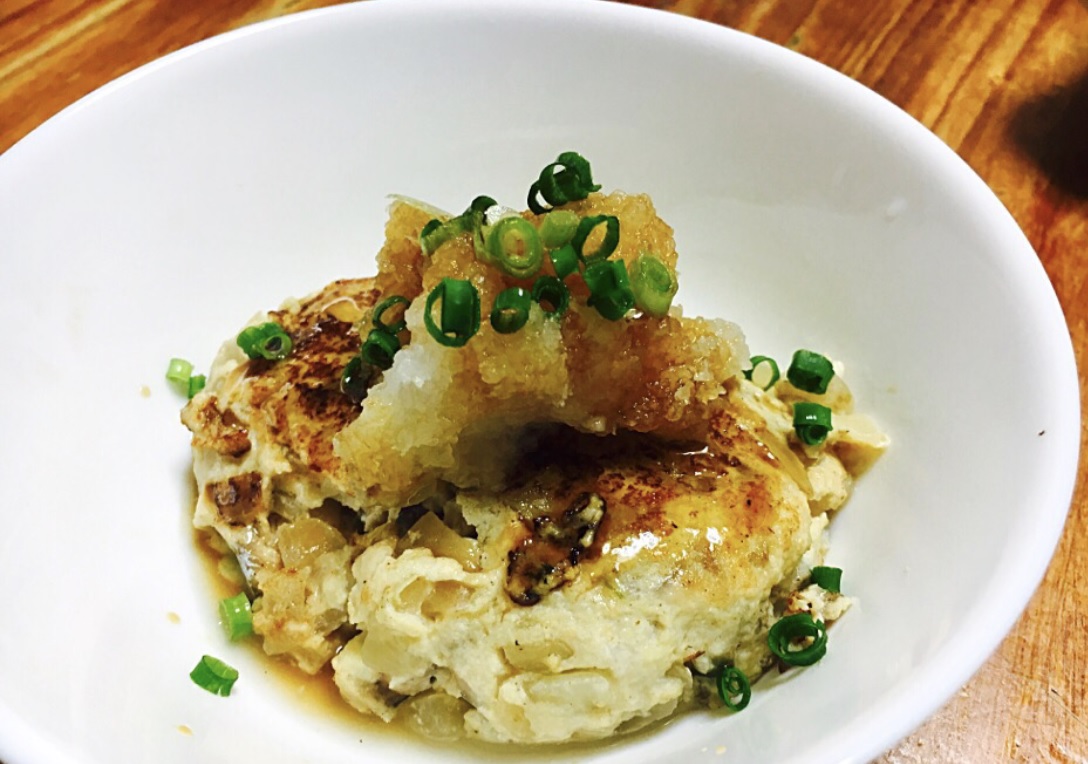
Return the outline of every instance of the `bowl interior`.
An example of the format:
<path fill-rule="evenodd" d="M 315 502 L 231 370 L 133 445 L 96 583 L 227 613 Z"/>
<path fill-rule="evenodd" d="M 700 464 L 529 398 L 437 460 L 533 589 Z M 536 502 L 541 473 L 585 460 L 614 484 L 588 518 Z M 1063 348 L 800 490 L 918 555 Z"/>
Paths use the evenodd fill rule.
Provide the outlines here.
<path fill-rule="evenodd" d="M 443 4 L 436 1 L 345 6 L 243 30 L 158 62 L 86 99 L 0 158 L 0 244 L 10 273 L 0 286 L 2 323 L 18 328 L 1 363 L 21 392 L 0 401 L 5 472 L 0 572 L 23 583 L 0 591 L 0 757 L 7 761 L 228 761 L 241 754 L 270 761 L 355 761 L 363 751 L 389 761 L 526 759 L 491 749 L 429 746 L 333 713 L 269 671 L 253 650 L 225 645 L 215 619 L 213 596 L 187 530 L 188 440 L 161 374 L 170 356 L 185 356 L 206 369 L 219 343 L 252 314 L 339 277 L 372 273 L 389 193 L 404 193 L 456 211 L 481 192 L 518 207 L 535 172 L 563 149 L 586 154 L 604 188 L 649 192 L 677 233 L 684 310 L 739 322 L 754 352 L 785 358 L 797 347 L 816 348 L 842 361 L 860 405 L 890 432 L 894 444 L 835 522 L 831 558 L 858 604 L 832 631 L 829 655 L 817 667 L 765 683 L 746 712 L 729 718 L 695 713 L 643 737 L 603 747 L 560 749 L 563 757 L 600 761 L 653 761 L 685 751 L 693 761 L 862 761 L 889 745 L 934 710 L 984 660 L 1019 613 L 1044 570 L 1068 506 L 1077 455 L 1078 397 L 1069 338 L 1052 290 L 1021 232 L 982 182 L 933 136 L 878 96 L 800 56 L 734 32 L 656 12 L 585 2 Z M 186 674 L 205 651 L 239 665 L 244 679 L 229 700 L 196 691 Z"/>

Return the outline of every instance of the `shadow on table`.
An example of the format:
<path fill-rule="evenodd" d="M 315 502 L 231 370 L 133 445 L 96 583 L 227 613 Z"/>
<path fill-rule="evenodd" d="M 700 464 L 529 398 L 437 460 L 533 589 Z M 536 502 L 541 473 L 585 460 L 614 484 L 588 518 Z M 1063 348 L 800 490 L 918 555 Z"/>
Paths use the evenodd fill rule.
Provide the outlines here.
<path fill-rule="evenodd" d="M 1054 185 L 1064 192 L 1079 198 L 1088 199 L 1088 70 L 1080 78 L 1069 84 L 1061 86 L 1044 95 L 1021 106 L 1014 115 L 1010 126 L 1013 142 L 1036 163 Z"/>

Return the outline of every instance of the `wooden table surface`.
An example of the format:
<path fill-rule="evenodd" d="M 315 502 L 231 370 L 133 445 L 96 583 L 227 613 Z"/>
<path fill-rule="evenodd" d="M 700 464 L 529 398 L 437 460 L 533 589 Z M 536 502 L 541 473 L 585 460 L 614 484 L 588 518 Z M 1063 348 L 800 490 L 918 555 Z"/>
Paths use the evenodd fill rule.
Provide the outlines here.
<path fill-rule="evenodd" d="M 1028 235 L 1050 277 L 1067 316 L 1081 369 L 1088 364 L 1088 5 L 1081 0 L 644 0 L 639 4 L 699 17 L 749 32 L 819 60 L 874 89 L 920 120 L 959 153 L 995 191 Z M 1083 457 L 1077 491 L 1064 535 L 1043 584 L 1013 632 L 981 670 L 934 718 L 879 760 L 883 764 L 906 762 L 1088 762 L 1088 491 Z M 337 3 L 327 0 L 0 0 L 0 153 L 49 117 L 95 88 L 152 59 L 212 35 L 267 18 Z"/>

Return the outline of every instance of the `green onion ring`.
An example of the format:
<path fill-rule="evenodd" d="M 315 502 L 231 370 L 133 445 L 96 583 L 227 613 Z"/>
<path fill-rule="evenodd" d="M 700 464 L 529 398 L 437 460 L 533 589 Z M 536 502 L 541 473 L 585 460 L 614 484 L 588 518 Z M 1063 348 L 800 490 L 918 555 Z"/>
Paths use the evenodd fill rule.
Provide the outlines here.
<path fill-rule="evenodd" d="M 237 344 L 250 359 L 280 360 L 287 357 L 293 348 L 293 344 L 289 336 L 280 325 L 274 322 L 266 322 L 256 326 L 247 327 L 237 336 Z"/>
<path fill-rule="evenodd" d="M 795 431 L 801 441 L 807 445 L 814 446 L 823 443 L 832 428 L 832 413 L 829 408 L 821 404 L 805 401 L 795 402 L 793 409 L 793 422 Z"/>
<path fill-rule="evenodd" d="M 780 378 L 780 373 L 778 365 L 774 359 L 763 355 L 757 355 L 750 358 L 751 368 L 743 372 L 746 379 L 752 381 L 764 390 L 769 390 Z M 756 374 L 757 367 L 764 365 L 769 371 L 766 375 L 762 375 L 767 377 L 764 384 L 762 384 L 754 378 Z"/>
<path fill-rule="evenodd" d="M 254 634 L 252 612 L 250 603 L 245 593 L 241 592 L 233 597 L 225 598 L 219 601 L 219 612 L 222 624 L 227 632 L 230 641 L 237 641 Z"/>
<path fill-rule="evenodd" d="M 744 672 L 732 666 L 725 666 L 718 675 L 716 683 L 719 696 L 726 707 L 735 712 L 739 712 L 748 706 L 752 695 L 750 682 Z M 738 700 L 733 699 L 739 696 Z"/>
<path fill-rule="evenodd" d="M 823 355 L 808 350 L 800 349 L 795 352 L 786 375 L 789 382 L 797 388 L 810 393 L 824 394 L 830 381 L 834 375 L 834 370 L 831 361 Z"/>
<path fill-rule="evenodd" d="M 595 260 L 587 265 L 583 275 L 586 284 L 591 292 L 587 304 L 594 308 L 605 318 L 613 321 L 621 319 L 636 304 L 630 285 L 624 260 Z"/>
<path fill-rule="evenodd" d="M 557 277 L 562 280 L 578 270 L 579 260 L 573 247 L 569 243 L 548 253 Z"/>
<path fill-rule="evenodd" d="M 517 216 L 504 217 L 491 228 L 486 237 L 486 247 L 491 259 L 499 269 L 511 277 L 521 279 L 530 278 L 538 272 L 543 261 L 543 250 L 537 229 L 529 221 Z"/>
<path fill-rule="evenodd" d="M 202 688 L 214 694 L 222 696 L 229 696 L 232 688 L 238 678 L 238 671 L 220 660 L 211 656 L 204 655 L 198 664 L 190 673 L 191 680 Z"/>
<path fill-rule="evenodd" d="M 438 219 L 431 219 L 421 230 L 419 239 L 421 248 L 424 254 L 429 255 L 434 252 L 451 237 L 452 231 L 448 224 Z"/>
<path fill-rule="evenodd" d="M 574 201 L 579 201 L 588 197 L 589 193 L 600 189 L 600 185 L 593 183 L 590 163 L 577 152 L 562 152 L 556 161 L 547 165 L 541 172 L 537 181 L 530 186 L 528 197 L 528 204 L 532 212 L 541 215 L 549 210 L 538 202 L 538 197 L 543 198 L 544 202 L 555 207 Z"/>
<path fill-rule="evenodd" d="M 827 633 L 823 621 L 814 621 L 809 613 L 802 612 L 783 617 L 772 626 L 768 634 L 768 645 L 771 651 L 786 664 L 794 666 L 808 666 L 817 662 L 826 654 L 827 642 Z M 790 649 L 795 641 L 812 639 L 810 644 L 799 649 Z"/>
<path fill-rule="evenodd" d="M 571 244 L 579 258 L 586 263 L 607 258 L 614 252 L 619 242 L 619 221 L 617 217 L 610 215 L 597 215 L 582 218 L 571 240 Z M 588 254 L 584 252 L 584 246 L 590 234 L 597 226 L 603 224 L 606 228 L 604 238 L 596 251 Z"/>
<path fill-rule="evenodd" d="M 579 217 L 575 212 L 568 210 L 553 210 L 545 215 L 541 221 L 539 230 L 542 243 L 547 249 L 556 249 L 569 243 L 577 228 L 579 221 Z"/>
<path fill-rule="evenodd" d="M 532 290 L 532 299 L 541 306 L 546 318 L 558 319 L 568 310 L 570 299 L 570 291 L 563 281 L 556 277 L 548 275 L 539 277 L 534 283 Z"/>
<path fill-rule="evenodd" d="M 193 368 L 192 363 L 184 359 L 178 358 L 172 358 L 169 362 L 165 377 L 172 387 L 173 387 L 180 393 L 184 395 L 188 394 L 190 387 Z"/>
<path fill-rule="evenodd" d="M 348 362 L 342 372 L 340 386 L 342 392 L 355 403 L 361 403 L 367 396 L 370 384 L 377 372 L 377 368 L 365 361 L 360 355 L 356 355 Z"/>
<path fill-rule="evenodd" d="M 360 352 L 362 359 L 369 364 L 381 370 L 388 370 L 392 365 L 394 356 L 401 346 L 399 339 L 395 334 L 383 328 L 374 328 L 369 332 Z"/>
<path fill-rule="evenodd" d="M 203 390 L 206 385 L 206 376 L 201 374 L 202 375 L 194 375 L 190 377 L 187 387 L 187 396 L 189 399 L 193 398 L 196 394 Z"/>
<path fill-rule="evenodd" d="M 481 319 L 479 292 L 469 281 L 446 277 L 431 291 L 426 300 L 424 314 L 424 323 L 430 335 L 441 344 L 448 347 L 461 347 L 479 330 Z M 435 302 L 441 300 L 440 325 L 436 324 L 432 315 Z"/>
<path fill-rule="evenodd" d="M 395 295 L 384 299 L 374 308 L 372 319 L 373 326 L 395 335 L 399 333 L 405 329 L 407 325 L 403 318 L 399 321 L 393 324 L 385 324 L 382 319 L 384 313 L 397 305 L 410 305 L 410 299 L 400 295 Z"/>
<path fill-rule="evenodd" d="M 522 328 L 528 321 L 532 300 L 531 293 L 519 287 L 511 287 L 500 292 L 495 298 L 490 316 L 490 322 L 495 331 L 502 334 L 507 334 L 515 332 Z"/>
<path fill-rule="evenodd" d="M 679 286 L 672 272 L 658 256 L 648 253 L 643 253 L 631 263 L 630 276 L 630 283 L 637 308 L 654 317 L 659 318 L 666 316 Z"/>
<path fill-rule="evenodd" d="M 841 593 L 841 583 L 842 569 L 836 567 L 822 566 L 814 566 L 811 571 L 811 579 L 812 583 L 829 592 L 838 594 Z"/>

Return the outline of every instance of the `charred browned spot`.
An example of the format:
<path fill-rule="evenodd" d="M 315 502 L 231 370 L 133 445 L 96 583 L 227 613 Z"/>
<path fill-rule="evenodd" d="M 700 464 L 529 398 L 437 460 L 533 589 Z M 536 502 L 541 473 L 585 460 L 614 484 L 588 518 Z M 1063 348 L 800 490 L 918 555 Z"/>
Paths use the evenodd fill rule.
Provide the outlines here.
<path fill-rule="evenodd" d="M 542 515 L 525 522 L 529 533 L 509 554 L 506 587 L 507 593 L 515 603 L 527 606 L 536 604 L 545 595 L 577 577 L 577 564 L 593 544 L 596 534 L 606 513 L 605 502 L 598 494 L 582 493 L 576 497 L 567 509 L 557 516 Z"/>
<path fill-rule="evenodd" d="M 193 434 L 192 443 L 194 447 L 208 448 L 228 457 L 237 458 L 248 452 L 251 446 L 247 430 L 231 410 L 220 411 L 215 397 L 209 397 L 199 408 L 189 404 L 182 411 L 182 421 Z"/>
<path fill-rule="evenodd" d="M 221 517 L 231 525 L 244 525 L 253 521 L 257 515 L 264 510 L 264 506 L 261 475 L 257 471 L 231 477 L 226 480 L 207 484 L 205 489 L 209 498 L 216 506 Z"/>

